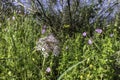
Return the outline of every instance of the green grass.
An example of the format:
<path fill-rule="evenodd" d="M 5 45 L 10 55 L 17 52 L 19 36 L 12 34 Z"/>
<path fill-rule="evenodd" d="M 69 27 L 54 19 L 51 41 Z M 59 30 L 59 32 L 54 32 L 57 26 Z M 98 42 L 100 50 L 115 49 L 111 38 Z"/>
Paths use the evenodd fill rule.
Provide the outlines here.
<path fill-rule="evenodd" d="M 86 37 L 83 37 L 82 33 L 75 33 L 75 37 L 62 36 L 64 39 L 64 41 L 60 42 L 61 50 L 60 54 L 57 58 L 51 54 L 50 54 L 48 58 L 44 58 L 40 51 L 36 51 L 35 49 L 36 43 L 40 37 L 41 37 L 45 36 L 41 34 L 41 26 L 37 25 L 35 21 L 31 16 L 23 18 L 16 15 L 14 20 L 7 20 L 3 23 L 0 23 L 1 24 L 0 29 L 0 79 L 3 80 L 116 80 L 120 79 L 119 74 L 116 74 L 116 70 L 115 70 L 113 65 L 114 65 L 116 58 L 114 58 L 115 53 L 120 50 L 120 37 L 118 33 L 119 33 L 116 27 L 111 27 L 113 26 L 112 24 L 105 30 L 100 34 L 95 32 L 94 30 L 93 34 L 92 38 L 88 33 Z M 91 39 L 93 43 L 91 45 L 87 43 L 89 39 Z M 48 67 L 52 68 L 50 72 L 46 72 L 47 67 Z M 110 37 L 111 32 L 115 36 L 111 37 Z M 61 35 L 63 34 L 62 32 Z"/>

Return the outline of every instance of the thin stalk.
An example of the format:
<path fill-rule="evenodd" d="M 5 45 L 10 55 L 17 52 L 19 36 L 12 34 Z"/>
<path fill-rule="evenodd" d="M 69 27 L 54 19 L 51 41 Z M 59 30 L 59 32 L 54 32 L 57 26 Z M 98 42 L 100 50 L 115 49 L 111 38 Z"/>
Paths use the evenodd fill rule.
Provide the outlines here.
<path fill-rule="evenodd" d="M 60 76 L 57 80 L 61 80 L 65 74 L 80 64 L 87 60 L 88 59 L 86 59 L 82 61 L 77 63 L 74 65 L 70 67 L 61 75 Z M 88 67 L 82 70 L 83 71 L 85 70 L 88 69 Z"/>
<path fill-rule="evenodd" d="M 43 60 L 42 69 L 41 76 L 42 74 L 42 80 L 44 80 L 45 76 L 44 74 L 44 70 L 46 58 L 44 56 Z"/>

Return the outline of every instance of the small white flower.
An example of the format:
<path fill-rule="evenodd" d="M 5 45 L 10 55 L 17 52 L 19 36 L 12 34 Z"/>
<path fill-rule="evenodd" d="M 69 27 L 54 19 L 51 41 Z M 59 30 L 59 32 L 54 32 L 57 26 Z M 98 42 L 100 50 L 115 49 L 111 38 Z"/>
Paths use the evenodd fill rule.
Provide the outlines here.
<path fill-rule="evenodd" d="M 19 13 L 21 13 L 20 9 L 18 12 Z"/>
<path fill-rule="evenodd" d="M 15 17 L 13 15 L 12 20 L 15 20 Z"/>
<path fill-rule="evenodd" d="M 115 34 L 110 34 L 110 37 L 113 37 L 114 35 Z"/>
<path fill-rule="evenodd" d="M 86 31 L 85 33 L 84 31 L 82 35 L 85 37 L 87 35 Z"/>
<path fill-rule="evenodd" d="M 11 18 L 7 18 L 8 22 L 10 19 Z"/>
<path fill-rule="evenodd" d="M 42 51 L 45 51 L 45 48 L 42 48 Z"/>
<path fill-rule="evenodd" d="M 110 27 L 110 25 L 106 25 L 108 26 L 104 26 L 106 27 Z"/>
<path fill-rule="evenodd" d="M 98 33 L 102 33 L 102 29 L 97 28 L 95 31 Z"/>
<path fill-rule="evenodd" d="M 66 51 L 68 48 L 68 46 L 66 46 Z"/>
<path fill-rule="evenodd" d="M 120 27 L 117 28 L 120 29 Z"/>
<path fill-rule="evenodd" d="M 92 45 L 90 44 L 92 44 L 92 40 L 90 38 L 88 41 L 88 44 Z"/>
<path fill-rule="evenodd" d="M 47 67 L 46 72 L 49 72 L 47 73 L 51 72 L 51 68 L 49 67 Z"/>

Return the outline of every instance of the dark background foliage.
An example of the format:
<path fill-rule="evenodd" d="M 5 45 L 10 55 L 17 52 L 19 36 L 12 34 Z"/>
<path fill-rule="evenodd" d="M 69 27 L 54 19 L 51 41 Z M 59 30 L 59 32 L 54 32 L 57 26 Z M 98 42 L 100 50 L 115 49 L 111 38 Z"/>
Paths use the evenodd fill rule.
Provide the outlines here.
<path fill-rule="evenodd" d="M 63 30 L 63 33 L 67 33 L 71 36 L 72 35 L 76 32 L 81 32 L 83 30 L 89 31 L 91 35 L 95 27 L 92 26 L 95 25 L 100 28 L 102 28 L 106 25 L 103 25 L 106 20 L 108 23 L 112 23 L 112 21 L 115 17 L 113 19 L 113 14 L 115 8 L 116 10 L 116 6 L 119 6 L 119 3 L 115 1 L 108 6 L 105 4 L 105 1 L 99 0 L 98 1 L 98 3 L 88 5 L 82 4 L 81 0 L 50 0 L 46 0 L 46 2 L 43 0 L 36 0 L 32 3 L 34 3 L 37 10 L 37 13 L 35 13 L 37 19 L 38 17 L 39 21 L 42 21 L 42 23 L 46 24 L 51 27 L 53 33 L 55 33 L 55 34 L 61 30 Z M 65 26 L 69 26 L 70 27 L 66 29 Z M 96 24 L 93 24 L 97 22 L 97 26 Z M 101 7 L 102 7 L 104 8 L 102 10 Z M 90 26 L 92 27 L 88 27 L 88 25 Z M 107 6 L 108 7 L 105 7 L 103 6 Z"/>

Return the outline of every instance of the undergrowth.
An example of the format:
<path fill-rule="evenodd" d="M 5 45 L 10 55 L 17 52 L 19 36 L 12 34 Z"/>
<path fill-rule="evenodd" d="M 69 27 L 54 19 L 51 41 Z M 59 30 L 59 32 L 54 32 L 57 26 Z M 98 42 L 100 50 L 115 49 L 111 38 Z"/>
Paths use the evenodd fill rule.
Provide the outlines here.
<path fill-rule="evenodd" d="M 60 37 L 64 38 L 60 40 L 60 46 L 61 50 L 59 56 L 55 56 L 51 54 L 46 58 L 42 55 L 41 51 L 36 51 L 35 46 L 36 48 L 36 42 L 37 42 L 39 38 L 46 36 L 42 34 L 41 35 L 42 26 L 38 25 L 35 21 L 31 16 L 27 17 L 22 17 L 18 15 L 14 15 L 14 17 L 8 18 L 5 19 L 4 23 L 0 23 L 0 79 L 3 80 L 119 80 L 120 78 L 120 73 L 115 72 L 120 70 L 120 66 L 115 64 L 119 63 L 119 62 L 116 56 L 118 52 L 119 50 L 120 52 L 120 38 L 118 26 L 120 25 L 112 24 L 109 25 L 103 26 L 107 28 L 105 30 L 101 28 L 94 26 L 96 27 L 95 31 L 94 29 L 91 37 L 90 33 L 84 30 L 83 29 L 81 33 L 78 33 L 78 32 L 74 34 L 74 37 L 69 37 L 69 35 L 65 35 L 65 37 L 63 33 L 60 33 Z M 103 31 L 101 32 L 97 31 L 96 29 Z"/>

